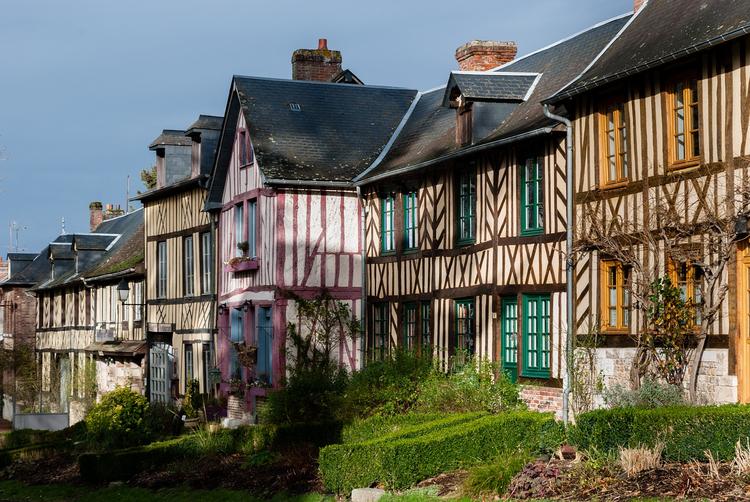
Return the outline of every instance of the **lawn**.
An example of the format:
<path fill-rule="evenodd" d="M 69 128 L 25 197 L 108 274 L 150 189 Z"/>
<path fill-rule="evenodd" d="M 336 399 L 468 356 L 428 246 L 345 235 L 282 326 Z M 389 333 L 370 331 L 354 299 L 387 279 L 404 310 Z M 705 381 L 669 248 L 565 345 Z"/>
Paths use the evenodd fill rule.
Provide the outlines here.
<path fill-rule="evenodd" d="M 187 488 L 172 488 L 155 491 L 127 486 L 119 486 L 102 488 L 64 485 L 41 485 L 29 486 L 13 481 L 0 481 L 0 502 L 10 501 L 21 502 L 47 501 L 54 502 L 97 502 L 103 500 L 110 502 L 178 502 L 189 500 L 199 500 L 203 502 L 260 502 L 267 500 L 274 502 L 333 502 L 335 498 L 317 494 L 310 494 L 298 496 L 292 496 L 280 494 L 271 499 L 261 499 L 251 496 L 245 491 L 226 490 L 222 489 L 210 490 L 195 490 Z"/>

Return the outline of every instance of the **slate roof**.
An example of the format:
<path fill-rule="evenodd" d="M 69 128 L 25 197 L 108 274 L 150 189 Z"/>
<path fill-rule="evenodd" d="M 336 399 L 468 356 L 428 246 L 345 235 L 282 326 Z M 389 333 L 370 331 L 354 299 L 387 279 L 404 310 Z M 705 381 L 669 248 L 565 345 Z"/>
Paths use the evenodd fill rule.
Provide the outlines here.
<path fill-rule="evenodd" d="M 216 116 L 206 115 L 201 114 L 195 122 L 189 126 L 186 132 L 186 135 L 190 135 L 192 131 L 198 129 L 221 130 L 223 122 L 223 117 Z"/>
<path fill-rule="evenodd" d="M 10 278 L 0 284 L 0 286 L 31 286 L 49 277 L 50 271 L 50 263 L 47 257 L 49 250 L 47 246 L 38 254 L 34 258 L 29 264 L 19 270 L 13 272 Z"/>
<path fill-rule="evenodd" d="M 631 16 L 626 15 L 604 22 L 552 45 L 521 57 L 492 71 L 506 73 L 538 73 L 542 74 L 527 100 L 519 104 L 478 102 L 474 106 L 474 122 L 481 124 L 481 128 L 474 127 L 475 143 L 462 147 L 455 142 L 455 110 L 443 106 L 444 88 L 420 93 L 416 106 L 384 155 L 366 171 L 355 179 L 356 184 L 365 184 L 379 179 L 422 168 L 452 157 L 459 156 L 482 147 L 523 135 L 547 132 L 558 124 L 544 116 L 541 100 L 553 93 L 583 71 L 590 62 L 622 28 Z"/>
<path fill-rule="evenodd" d="M 165 129 L 149 146 L 149 150 L 154 150 L 164 146 L 192 146 L 192 140 L 186 136 L 186 131 Z"/>
<path fill-rule="evenodd" d="M 322 183 L 348 183 L 376 159 L 396 129 L 417 94 L 416 90 L 387 87 L 235 76 L 227 108 L 226 117 L 206 207 L 215 209 L 221 200 L 239 109 L 244 113 L 260 170 L 270 185 L 276 180 L 293 180 L 300 185 Z"/>
<path fill-rule="evenodd" d="M 143 261 L 143 208 L 118 217 L 103 221 L 92 234 L 70 234 L 62 235 L 49 245 L 55 259 L 55 277 L 50 280 L 50 267 L 48 254 L 44 254 L 44 261 L 48 262 L 47 266 L 41 268 L 47 271 L 35 283 L 31 290 L 41 290 L 50 289 L 79 281 L 84 278 L 113 273 L 134 268 Z M 78 271 L 76 271 L 72 244 L 79 241 L 96 244 L 90 248 L 78 248 Z M 108 244 L 101 248 L 103 242 Z M 63 262 L 58 261 L 63 256 Z"/>
<path fill-rule="evenodd" d="M 641 72 L 746 34 L 750 33 L 750 6 L 747 0 L 649 0 L 633 18 L 631 22 L 591 66 L 577 78 L 550 96 L 549 102 L 557 102 L 613 81 Z"/>
<path fill-rule="evenodd" d="M 443 105 L 448 106 L 455 91 L 470 101 L 497 101 L 520 102 L 525 100 L 533 86 L 540 76 L 538 73 L 485 72 L 452 71 L 450 76 L 444 97 Z"/>

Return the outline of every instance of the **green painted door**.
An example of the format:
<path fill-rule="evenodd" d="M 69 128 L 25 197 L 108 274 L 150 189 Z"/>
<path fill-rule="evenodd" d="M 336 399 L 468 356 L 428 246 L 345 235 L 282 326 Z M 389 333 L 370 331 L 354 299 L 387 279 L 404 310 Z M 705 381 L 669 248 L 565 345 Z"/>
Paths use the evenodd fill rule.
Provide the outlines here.
<path fill-rule="evenodd" d="M 514 383 L 517 379 L 518 375 L 518 304 L 516 298 L 503 298 L 501 306 L 501 321 L 502 331 L 501 335 L 502 345 L 501 351 L 502 355 L 502 369 L 510 378 Z"/>

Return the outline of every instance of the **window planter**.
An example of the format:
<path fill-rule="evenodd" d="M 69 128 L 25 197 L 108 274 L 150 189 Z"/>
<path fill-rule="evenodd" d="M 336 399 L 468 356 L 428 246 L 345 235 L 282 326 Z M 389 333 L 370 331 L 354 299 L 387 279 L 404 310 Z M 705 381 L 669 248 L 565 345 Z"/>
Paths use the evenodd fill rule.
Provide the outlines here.
<path fill-rule="evenodd" d="M 257 270 L 259 266 L 258 258 L 239 258 L 237 259 L 233 259 L 228 262 L 224 265 L 224 271 L 229 272 L 239 272 L 244 271 Z"/>

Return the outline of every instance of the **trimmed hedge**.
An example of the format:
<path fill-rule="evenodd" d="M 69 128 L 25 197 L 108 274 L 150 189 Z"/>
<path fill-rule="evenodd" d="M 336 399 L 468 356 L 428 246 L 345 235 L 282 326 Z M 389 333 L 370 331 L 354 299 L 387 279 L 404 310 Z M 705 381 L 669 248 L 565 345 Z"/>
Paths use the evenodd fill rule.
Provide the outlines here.
<path fill-rule="evenodd" d="M 408 413 L 408 414 L 388 416 L 375 416 L 360 420 L 357 420 L 352 423 L 345 426 L 342 432 L 342 443 L 351 443 L 369 440 L 383 435 L 397 432 L 405 428 L 445 418 L 446 414 L 433 413 L 429 414 L 419 413 Z"/>
<path fill-rule="evenodd" d="M 577 423 L 570 433 L 572 443 L 584 449 L 594 447 L 603 451 L 615 451 L 620 447 L 642 445 L 653 445 L 657 440 L 665 443 L 664 455 L 665 459 L 677 461 L 700 460 L 705 459 L 704 451 L 709 450 L 720 460 L 731 460 L 734 456 L 734 450 L 736 442 L 750 437 L 750 405 L 724 405 L 693 407 L 685 406 L 649 409 L 628 408 L 605 410 L 596 410 L 577 417 Z"/>
<path fill-rule="evenodd" d="M 354 488 L 367 486 L 380 482 L 392 489 L 406 488 L 423 479 L 451 470 L 492 460 L 500 454 L 523 447 L 534 450 L 551 448 L 559 445 L 563 438 L 562 428 L 551 415 L 525 411 L 486 416 L 429 432 L 420 436 L 398 438 L 387 441 L 375 440 L 358 443 L 328 446 L 321 450 L 319 461 L 323 481 L 326 487 L 338 493 L 345 493 Z"/>
<path fill-rule="evenodd" d="M 238 428 L 233 430 L 223 429 L 213 434 L 201 433 L 185 435 L 171 440 L 152 443 L 148 445 L 98 453 L 86 453 L 79 456 L 78 460 L 81 477 L 88 483 L 98 483 L 129 479 L 142 471 L 187 458 L 196 458 L 209 455 L 239 453 L 249 454 L 268 449 L 280 448 L 305 442 L 320 446 L 340 441 L 342 425 L 338 422 L 309 424 L 295 424 L 278 426 L 262 425 Z"/>

